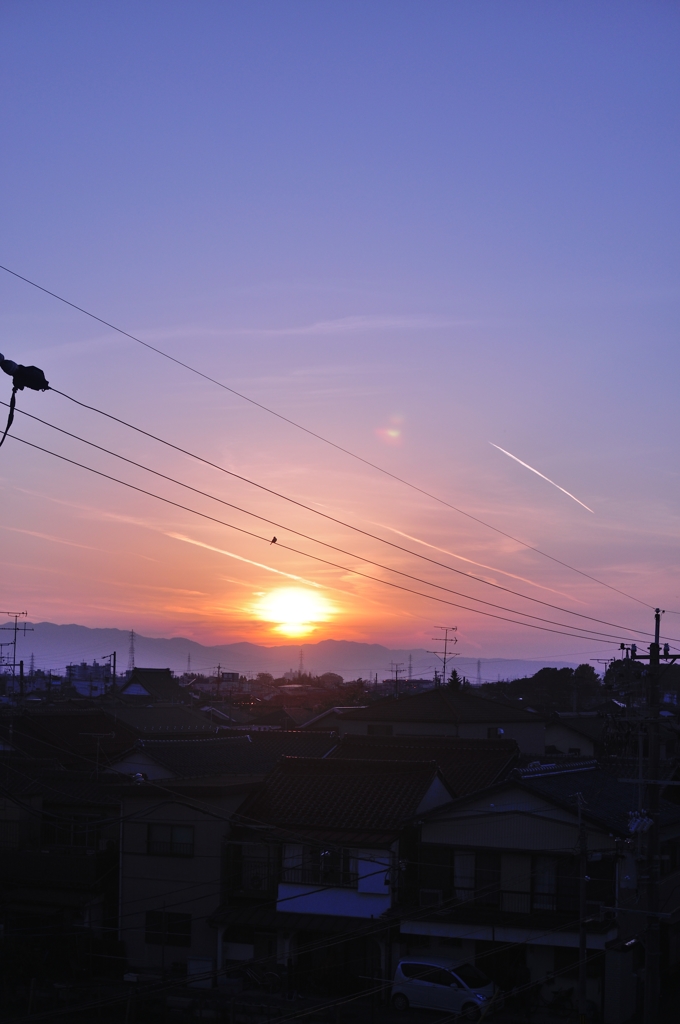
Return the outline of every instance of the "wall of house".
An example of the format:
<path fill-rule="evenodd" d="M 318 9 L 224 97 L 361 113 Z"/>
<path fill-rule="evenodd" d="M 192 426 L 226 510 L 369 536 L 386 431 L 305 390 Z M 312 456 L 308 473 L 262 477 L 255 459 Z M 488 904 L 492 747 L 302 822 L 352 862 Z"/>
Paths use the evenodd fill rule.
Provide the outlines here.
<path fill-rule="evenodd" d="M 573 730 L 561 723 L 547 723 L 545 733 L 545 741 L 546 747 L 554 747 L 563 754 L 574 753 L 581 757 L 586 758 L 594 756 L 595 748 L 594 742 L 589 738 Z"/>
<path fill-rule="evenodd" d="M 243 800 L 243 790 L 230 795 L 212 799 L 201 796 L 200 805 L 183 798 L 156 799 L 128 798 L 123 809 L 120 912 L 120 936 L 125 944 L 128 961 L 132 970 L 157 972 L 193 958 L 215 958 L 216 932 L 208 919 L 220 903 L 222 846 L 229 818 Z M 168 833 L 149 830 L 157 825 L 193 829 L 193 845 L 190 855 L 184 843 L 170 843 L 164 852 L 158 852 L 161 845 L 153 839 Z M 190 915 L 189 941 L 177 946 L 177 932 L 185 928 L 186 916 Z M 165 915 L 163 941 L 158 941 L 161 918 L 149 919 L 148 913 Z M 187 838 L 186 830 L 171 833 L 183 841 Z M 212 804 L 212 813 L 202 809 Z M 169 915 L 185 915 L 181 920 Z"/>
<path fill-rule="evenodd" d="M 538 851 L 545 850 L 568 850 L 576 848 L 578 837 L 578 825 L 576 815 L 547 802 L 539 796 L 517 788 L 508 787 L 468 802 L 465 806 L 427 821 L 422 825 L 421 842 L 458 846 Z M 588 825 L 587 835 L 589 850 L 610 850 L 614 848 L 614 839 L 606 833 Z"/>
<path fill-rule="evenodd" d="M 521 752 L 540 754 L 545 751 L 545 725 L 543 721 L 520 723 L 494 722 L 477 723 L 429 722 L 380 722 L 354 721 L 343 718 L 338 721 L 338 728 L 341 736 L 349 735 L 418 736 L 439 736 L 458 737 L 466 739 L 488 739 L 491 731 L 501 738 L 515 740 Z"/>

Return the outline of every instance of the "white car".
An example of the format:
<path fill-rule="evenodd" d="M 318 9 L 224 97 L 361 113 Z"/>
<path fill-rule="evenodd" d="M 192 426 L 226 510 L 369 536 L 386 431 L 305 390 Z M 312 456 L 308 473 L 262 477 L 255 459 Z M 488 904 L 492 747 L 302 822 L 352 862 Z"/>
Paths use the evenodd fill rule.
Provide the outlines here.
<path fill-rule="evenodd" d="M 392 1006 L 398 1010 L 405 1010 L 410 1007 L 427 1008 L 461 1014 L 467 1020 L 479 1020 L 483 1010 L 494 994 L 494 984 L 479 970 L 470 963 L 456 964 L 452 961 L 435 958 L 406 957 L 400 960 L 397 966 L 392 986 Z"/>

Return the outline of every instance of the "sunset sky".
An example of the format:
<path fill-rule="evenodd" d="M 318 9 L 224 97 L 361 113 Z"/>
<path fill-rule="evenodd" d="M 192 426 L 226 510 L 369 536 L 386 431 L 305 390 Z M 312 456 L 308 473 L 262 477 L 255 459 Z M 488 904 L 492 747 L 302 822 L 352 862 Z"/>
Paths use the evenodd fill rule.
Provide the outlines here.
<path fill-rule="evenodd" d="M 470 657 L 597 658 L 653 626 L 652 607 L 662 606 L 664 635 L 680 639 L 678 251 L 680 8 L 676 3 L 430 2 L 229 2 L 6 0 L 0 6 L 1 154 L 0 263 L 474 518 L 459 513 L 0 271 L 0 351 L 19 363 L 39 365 L 55 388 L 134 424 L 296 503 L 205 465 L 51 393 L 19 392 L 18 408 L 240 508 L 241 512 L 143 471 L 17 413 L 12 434 L 257 536 L 201 518 L 9 439 L 0 450 L 1 610 L 27 610 L 30 620 L 118 627 L 154 636 L 185 635 L 206 643 L 347 639 L 426 648 L 437 625 L 457 625 L 460 653 Z M 567 636 L 579 623 L 607 636 Z M 0 373 L 0 400 L 9 402 L 11 379 Z"/>

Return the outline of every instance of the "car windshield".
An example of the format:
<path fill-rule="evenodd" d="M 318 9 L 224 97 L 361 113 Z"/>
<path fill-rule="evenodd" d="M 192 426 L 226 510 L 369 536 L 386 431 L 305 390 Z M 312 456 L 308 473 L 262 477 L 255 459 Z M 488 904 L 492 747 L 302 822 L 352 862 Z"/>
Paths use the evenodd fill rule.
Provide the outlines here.
<path fill-rule="evenodd" d="M 462 982 L 470 988 L 478 988 L 487 986 L 490 983 L 488 978 L 482 972 L 472 965 L 468 963 L 455 967 L 455 973 Z"/>

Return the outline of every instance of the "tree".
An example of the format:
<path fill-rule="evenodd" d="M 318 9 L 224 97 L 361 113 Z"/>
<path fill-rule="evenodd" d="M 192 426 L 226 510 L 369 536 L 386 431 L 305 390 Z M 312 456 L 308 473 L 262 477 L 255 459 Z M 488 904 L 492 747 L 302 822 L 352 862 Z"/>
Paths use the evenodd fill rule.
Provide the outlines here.
<path fill-rule="evenodd" d="M 451 689 L 456 691 L 460 689 L 462 681 L 456 669 L 452 669 L 447 685 Z"/>

